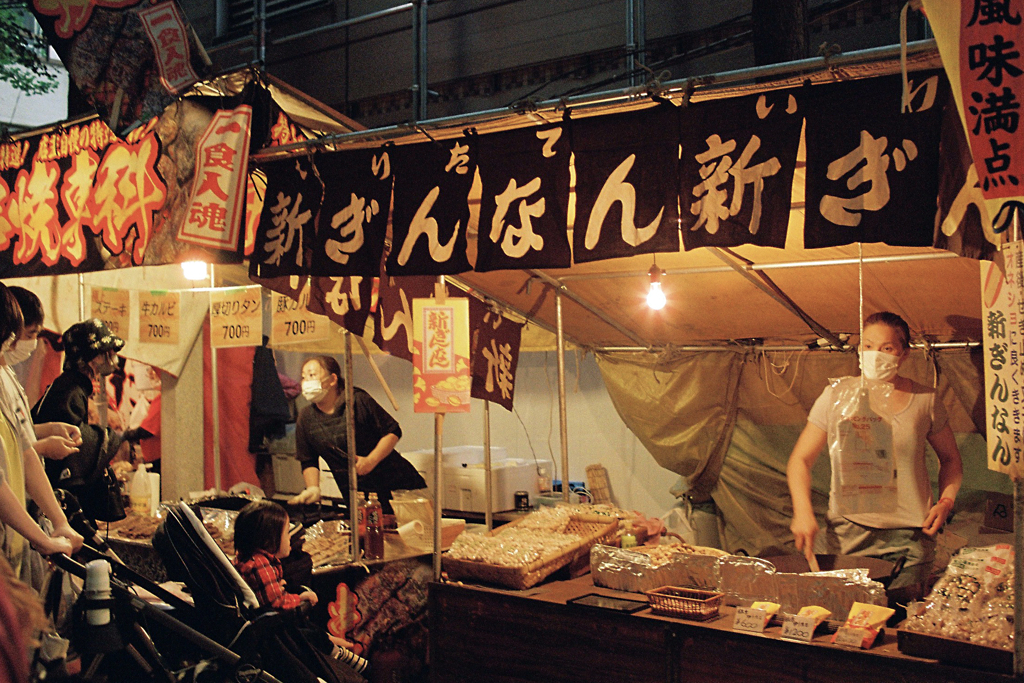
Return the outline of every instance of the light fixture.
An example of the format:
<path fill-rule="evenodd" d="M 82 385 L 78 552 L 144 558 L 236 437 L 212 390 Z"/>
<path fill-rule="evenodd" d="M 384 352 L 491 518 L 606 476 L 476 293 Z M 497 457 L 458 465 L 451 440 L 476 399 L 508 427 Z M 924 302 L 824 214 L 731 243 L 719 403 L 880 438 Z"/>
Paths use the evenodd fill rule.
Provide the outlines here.
<path fill-rule="evenodd" d="M 203 280 L 208 278 L 207 265 L 204 261 L 198 260 L 189 260 L 181 263 L 181 265 L 185 279 L 193 281 Z"/>
<path fill-rule="evenodd" d="M 646 296 L 647 305 L 653 310 L 661 310 L 666 305 L 666 297 L 662 289 L 661 278 L 663 271 L 654 264 L 649 271 L 650 281 L 650 288 Z"/>

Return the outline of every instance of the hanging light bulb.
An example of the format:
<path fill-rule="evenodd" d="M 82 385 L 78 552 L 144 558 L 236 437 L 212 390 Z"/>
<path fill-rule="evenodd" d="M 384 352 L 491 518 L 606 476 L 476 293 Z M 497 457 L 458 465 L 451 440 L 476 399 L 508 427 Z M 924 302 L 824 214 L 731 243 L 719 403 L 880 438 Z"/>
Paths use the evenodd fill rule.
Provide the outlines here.
<path fill-rule="evenodd" d="M 189 260 L 181 263 L 184 278 L 191 281 L 203 280 L 208 278 L 207 265 L 204 261 L 196 260 Z"/>
<path fill-rule="evenodd" d="M 646 298 L 648 307 L 654 310 L 661 310 L 666 304 L 666 297 L 662 289 L 661 280 L 662 271 L 654 264 L 649 271 L 650 281 L 650 288 Z"/>

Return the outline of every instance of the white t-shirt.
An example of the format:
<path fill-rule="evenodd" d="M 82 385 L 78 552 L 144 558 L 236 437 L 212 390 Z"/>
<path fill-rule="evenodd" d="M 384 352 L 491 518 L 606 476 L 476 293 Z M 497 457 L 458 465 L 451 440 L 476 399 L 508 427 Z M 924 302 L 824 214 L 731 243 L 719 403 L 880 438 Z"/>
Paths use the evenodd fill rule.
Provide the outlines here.
<path fill-rule="evenodd" d="M 937 400 L 934 390 L 911 381 L 911 398 L 906 408 L 892 416 L 893 443 L 896 465 L 897 508 L 894 512 L 845 515 L 846 519 L 863 526 L 878 528 L 921 528 L 932 505 L 932 489 L 925 458 L 927 438 L 941 431 L 947 426 L 948 418 L 942 402 Z M 829 433 L 829 444 L 833 442 L 830 426 L 834 428 L 838 417 L 834 384 L 830 384 L 817 399 L 809 414 L 808 422 Z M 837 491 L 839 484 L 839 467 L 835 455 L 830 449 L 832 468 L 829 510 L 830 514 L 838 516 Z"/>
<path fill-rule="evenodd" d="M 23 451 L 35 446 L 37 440 L 32 419 L 27 397 L 16 375 L 10 365 L 0 366 L 0 411 L 12 426 L 18 441 L 18 446 Z"/>

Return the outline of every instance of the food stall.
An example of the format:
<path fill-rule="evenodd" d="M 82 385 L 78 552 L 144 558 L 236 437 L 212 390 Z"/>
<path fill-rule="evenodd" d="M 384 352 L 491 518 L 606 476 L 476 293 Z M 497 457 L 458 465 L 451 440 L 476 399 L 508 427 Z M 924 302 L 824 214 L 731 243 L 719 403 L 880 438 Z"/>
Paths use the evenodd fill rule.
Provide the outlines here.
<path fill-rule="evenodd" d="M 927 224 L 927 245 L 920 242 L 920 235 L 888 235 L 894 245 L 876 243 L 886 241 L 876 225 L 871 229 L 862 226 L 859 241 L 810 227 L 811 208 L 819 206 L 809 181 L 822 163 L 809 152 L 801 157 L 797 116 L 764 131 L 781 131 L 793 149 L 786 149 L 784 204 L 765 206 L 763 216 L 758 195 L 757 217 L 765 222 L 755 226 L 751 199 L 734 226 L 705 227 L 711 215 L 677 212 L 664 230 L 660 224 L 662 212 L 645 228 L 624 225 L 628 192 L 601 205 L 621 204 L 621 241 L 609 246 L 590 236 L 594 224 L 598 234 L 605 216 L 591 219 L 584 228 L 583 213 L 577 214 L 573 237 L 576 257 L 572 265 L 558 254 L 549 262 L 495 260 L 491 252 L 490 268 L 481 267 L 481 238 L 489 221 L 480 218 L 484 209 L 493 214 L 493 207 L 467 180 L 456 178 L 469 206 L 455 208 L 456 227 L 462 223 L 463 212 L 476 213 L 475 239 L 465 245 L 470 252 L 477 248 L 477 269 L 462 268 L 462 264 L 441 267 L 433 276 L 401 268 L 410 264 L 404 249 L 397 256 L 394 273 L 438 283 L 437 299 L 456 298 L 464 290 L 475 301 L 553 333 L 558 365 L 560 471 L 563 473 L 563 497 L 569 498 L 569 415 L 567 410 L 565 348 L 567 343 L 598 352 L 604 380 L 619 415 L 661 467 L 687 478 L 689 495 L 702 502 L 713 499 L 725 516 L 725 545 L 757 554 L 786 547 L 785 514 L 779 467 L 779 446 L 786 442 L 785 430 L 822 385 L 817 381 L 832 374 L 849 374 L 853 356 L 828 352 L 846 350 L 858 316 L 856 286 L 863 282 L 864 297 L 874 308 L 895 308 L 907 313 L 914 328 L 927 336 L 926 347 L 916 350 L 915 364 L 925 378 L 940 367 L 943 397 L 953 408 L 959 407 L 954 418 L 963 424 L 978 428 L 976 400 L 980 393 L 977 372 L 971 373 L 972 360 L 966 348 L 977 343 L 981 326 L 978 264 L 974 259 L 990 257 L 1004 237 L 972 242 L 962 234 L 969 229 L 963 214 L 956 215 L 944 204 L 951 228 L 932 241 L 932 216 L 914 222 Z M 337 158 L 348 152 L 356 154 L 382 142 L 425 143 L 398 147 L 431 149 L 439 141 L 452 147 L 437 166 L 455 175 L 468 170 L 468 157 L 463 159 L 464 127 L 472 124 L 484 147 L 509 129 L 514 133 L 537 126 L 555 156 L 568 150 L 554 147 L 558 136 L 549 134 L 552 125 L 567 119 L 575 133 L 586 129 L 592 145 L 594 139 L 611 139 L 600 118 L 622 125 L 632 134 L 621 143 L 642 145 L 644 134 L 654 131 L 668 139 L 679 137 L 679 112 L 632 94 L 548 104 L 534 111 L 511 115 L 507 110 L 428 123 L 423 128 L 322 135 L 316 141 L 291 140 L 253 155 L 253 163 L 282 167 L 281 160 L 313 159 L 312 149 L 332 147 L 337 153 L 320 155 L 316 160 L 322 169 L 340 165 Z M 822 92 L 834 85 L 837 67 L 857 85 L 887 101 L 894 99 L 892 85 L 900 79 L 878 80 L 862 77 L 897 73 L 895 51 L 861 54 L 789 67 L 793 73 L 786 75 L 785 70 L 720 75 L 717 87 L 697 87 L 696 81 L 658 90 L 657 97 L 705 116 L 700 106 L 735 99 L 745 104 L 728 134 L 751 140 L 751 126 L 768 117 L 798 111 L 798 92 L 806 79 L 819 84 L 810 87 L 811 96 L 799 105 L 816 111 L 819 132 L 832 122 L 819 117 L 838 91 Z M 535 570 L 514 572 L 519 589 L 531 588 L 530 595 L 512 595 L 483 588 L 433 584 L 431 619 L 435 662 L 451 662 L 450 671 L 465 671 L 457 657 L 477 646 L 464 643 L 467 629 L 492 627 L 489 623 L 454 616 L 471 604 L 491 604 L 484 612 L 500 621 L 501 611 L 512 609 L 524 622 L 551 618 L 562 609 L 583 609 L 564 603 L 581 595 L 588 586 L 593 591 L 593 577 L 533 588 Z M 722 631 L 718 622 L 704 625 L 679 624 L 664 617 L 641 614 L 629 619 L 642 635 L 662 634 L 648 643 L 657 643 L 654 669 L 682 678 L 682 671 L 699 670 L 687 660 L 701 651 L 688 648 L 691 640 L 704 647 Z M 626 634 L 625 617 L 607 612 L 583 612 L 589 619 L 571 617 L 576 630 L 595 624 L 592 646 L 618 655 L 630 667 L 639 667 L 645 649 L 630 640 L 628 652 L 606 646 L 617 641 L 615 634 Z M 344 300 L 347 306 L 363 293 L 353 280 L 370 278 L 337 271 L 314 273 L 313 282 L 306 276 L 307 297 L 319 296 L 320 303 Z M 191 342 L 182 359 L 177 382 L 215 377 L 214 402 L 233 392 L 230 372 L 212 361 L 225 352 L 214 352 L 205 373 Z M 913 156 L 909 151 L 913 147 L 935 155 L 933 164 L 956 166 L 954 157 L 938 157 L 941 120 L 926 111 L 932 106 L 918 103 L 930 124 L 919 128 L 934 136 L 918 146 L 913 140 L 893 162 L 895 168 Z M 928 71 L 942 65 L 931 45 L 911 45 L 909 71 L 917 88 L 941 81 Z M 311 273 L 258 270 L 255 281 L 292 299 L 303 298 L 303 277 Z M 573 520 L 577 525 L 598 525 L 581 528 L 581 545 L 569 541 L 558 555 L 570 566 L 579 552 L 607 539 L 608 531 L 589 518 Z M 765 656 L 762 650 L 774 647 L 766 642 L 750 645 L 751 635 L 722 637 L 714 663 L 704 660 L 706 667 L 721 666 L 722 661 L 737 661 L 729 652 L 741 647 Z M 663 314 L 651 314 L 641 306 L 642 295 L 662 278 L 669 303 Z M 166 482 L 176 495 L 190 489 L 173 479 L 197 463 L 167 456 L 170 478 Z M 194 435 L 197 425 L 189 418 L 185 400 L 167 412 L 173 427 Z M 223 484 L 217 451 L 230 439 L 212 436 L 214 458 L 203 487 Z M 435 491 L 441 491 L 440 454 L 445 416 L 435 415 Z M 902 658 L 872 651 L 868 665 L 893 674 Z M 886 215 L 874 223 L 906 220 L 914 212 L 906 206 L 920 200 L 917 196 L 898 197 L 902 210 Z M 578 180 L 575 197 L 595 200 L 585 207 L 589 212 L 603 195 L 603 190 Z M 48 289 L 51 301 L 68 303 L 68 290 L 48 279 L 29 285 Z M 374 330 L 368 330 L 365 315 L 361 326 L 346 318 L 354 305 L 332 318 L 359 328 L 359 333 L 393 327 L 388 320 L 375 320 Z M 346 387 L 352 387 L 352 340 L 349 334 L 341 335 L 346 360 Z M 730 85 L 756 76 L 784 76 L 768 85 Z M 684 438 L 665 433 L 664 426 L 684 419 Z M 659 188 L 666 196 L 679 197 L 682 178 L 676 176 L 668 188 Z M 633 249 L 643 242 L 638 236 L 661 231 L 657 244 Z M 471 564 L 462 566 L 465 579 L 487 579 Z M 500 639 L 480 646 L 492 654 L 508 648 Z M 853 102 L 864 96 L 857 88 L 842 88 L 842 96 Z M 629 480 L 627 461 L 613 473 L 613 481 Z M 438 578 L 441 569 L 440 542 L 435 542 L 434 576 Z M 775 650 L 775 662 L 791 656 L 790 645 L 781 645 Z M 549 576 L 550 561 L 536 567 L 537 582 Z M 775 436 L 775 449 L 758 448 L 760 438 Z M 219 410 L 211 412 L 212 425 L 229 425 Z M 616 589 L 598 588 L 598 595 L 622 597 Z M 942 665 L 929 664 L 926 670 L 934 675 L 944 675 Z M 710 131 L 707 120 L 718 121 L 713 115 L 700 120 L 702 134 Z M 84 278 L 79 277 L 77 301 L 84 302 Z M 777 403 L 757 405 L 765 393 L 777 399 Z M 420 235 L 404 236 L 412 252 Z M 528 659 L 536 662 L 539 652 L 524 652 L 523 667 Z M 578 661 L 599 661 L 584 649 Z M 468 556 L 451 560 L 490 564 Z M 443 529 L 437 517 L 433 526 L 438 539 Z M 804 660 L 809 667 L 818 665 L 814 654 Z M 51 320 L 63 320 L 54 307 L 49 317 Z M 548 638 L 547 631 L 538 629 L 538 642 Z M 378 214 L 370 208 L 365 215 L 368 222 Z M 765 385 L 765 392 L 753 394 L 754 386 Z M 648 146 L 665 148 L 663 138 Z M 257 243 L 261 234 L 260 226 L 253 226 Z M 502 188 L 489 188 L 491 200 Z M 386 275 L 379 280 L 389 285 L 394 278 Z M 324 183 L 337 179 L 324 172 Z M 958 376 L 951 369 L 968 368 Z M 723 606 L 723 619 L 732 605 Z M 646 223 L 654 214 L 635 222 Z M 429 296 L 431 287 L 417 297 Z"/>

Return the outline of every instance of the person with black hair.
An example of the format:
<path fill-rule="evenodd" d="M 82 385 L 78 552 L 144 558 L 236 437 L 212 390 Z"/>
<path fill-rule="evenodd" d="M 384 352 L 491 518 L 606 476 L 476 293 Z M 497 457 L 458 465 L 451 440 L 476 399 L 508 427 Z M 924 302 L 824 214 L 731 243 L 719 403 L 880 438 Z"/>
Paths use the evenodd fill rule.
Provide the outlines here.
<path fill-rule="evenodd" d="M 94 520 L 115 521 L 125 516 L 118 500 L 112 500 L 107 469 L 123 442 L 123 437 L 113 430 L 89 423 L 89 397 L 93 394 L 93 379 L 101 382 L 116 369 L 117 353 L 126 343 L 110 331 L 101 320 L 93 318 L 70 326 L 62 336 L 65 355 L 62 374 L 55 379 L 33 410 L 33 418 L 38 423 L 57 421 L 77 426 L 81 434 L 80 452 L 63 460 L 46 460 L 46 471 L 53 485 L 67 489 L 77 497 L 86 516 Z"/>
<path fill-rule="evenodd" d="M 302 466 L 305 489 L 288 502 L 293 503 L 314 503 L 320 499 L 318 458 L 323 457 L 335 477 L 343 496 L 348 492 L 348 461 L 347 424 L 344 383 L 338 362 L 331 356 L 316 356 L 306 361 L 302 369 L 302 393 L 310 404 L 300 411 L 296 424 L 296 454 Z M 425 489 L 427 484 L 411 463 L 394 449 L 402 435 L 399 423 L 364 390 L 354 386 L 354 407 L 358 490 L 377 493 L 384 514 L 392 514 L 391 491 Z"/>
<path fill-rule="evenodd" d="M 289 515 L 281 505 L 265 499 L 250 502 L 240 510 L 234 525 L 235 568 L 254 592 L 261 606 L 267 606 L 282 610 L 295 609 L 305 600 L 315 607 L 318 600 L 315 592 L 307 590 L 297 594 L 287 592 L 280 560 L 290 555 Z"/>
<path fill-rule="evenodd" d="M 889 587 L 920 587 L 929 574 L 936 545 L 935 538 L 951 512 L 963 478 L 961 456 L 941 400 L 934 390 L 897 374 L 910 349 L 910 330 L 906 322 L 893 312 L 878 312 L 865 319 L 859 351 L 861 372 L 865 381 L 876 383 L 888 396 L 884 412 L 891 427 L 894 465 L 894 501 L 889 501 L 884 510 L 849 513 L 840 509 L 841 482 L 838 425 L 847 415 L 840 406 L 850 378 L 839 379 L 827 386 L 810 411 L 806 425 L 789 458 L 787 477 L 793 505 L 792 531 L 797 549 L 807 555 L 813 552 L 813 544 L 819 529 L 811 501 L 811 471 L 820 453 L 828 442 L 832 466 L 827 536 L 832 552 L 873 557 L 894 561 L 904 557 L 904 568 Z M 939 499 L 934 501 L 924 448 L 930 443 L 939 460 Z"/>
<path fill-rule="evenodd" d="M 0 534 L 5 555 L 20 576 L 31 579 L 31 563 L 25 562 L 27 555 L 23 542 L 26 538 L 40 553 L 69 552 L 82 546 L 83 538 L 72 529 L 55 497 L 40 460 L 32 446 L 22 447 L 15 427 L 5 415 L 0 415 L 0 511 Z M 24 320 L 18 302 L 6 286 L 0 282 L 0 356 L 5 356 L 21 332 Z M 53 539 L 26 512 L 27 495 L 33 499 L 53 526 Z"/>

